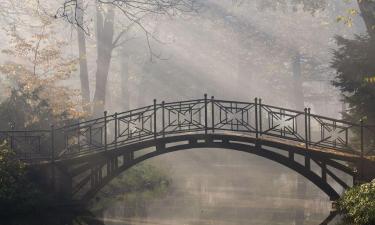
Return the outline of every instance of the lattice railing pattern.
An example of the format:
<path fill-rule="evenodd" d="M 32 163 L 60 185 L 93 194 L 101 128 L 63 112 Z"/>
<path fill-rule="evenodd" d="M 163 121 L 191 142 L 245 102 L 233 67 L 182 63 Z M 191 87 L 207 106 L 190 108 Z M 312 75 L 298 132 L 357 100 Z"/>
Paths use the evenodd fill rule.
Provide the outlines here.
<path fill-rule="evenodd" d="M 264 138 L 277 138 L 283 140 L 298 142 L 307 148 L 319 147 L 354 153 L 360 155 L 367 155 L 374 154 L 375 144 L 375 126 L 368 126 L 361 122 L 356 124 L 312 114 L 308 108 L 303 111 L 299 111 L 278 107 L 263 104 L 260 99 L 256 99 L 252 102 L 245 102 L 221 100 L 210 98 L 206 96 L 201 99 L 166 103 L 164 102 L 159 103 L 155 101 L 152 105 L 120 113 L 109 115 L 105 112 L 103 117 L 60 128 L 51 128 L 51 130 L 33 131 L 0 131 L 0 139 L 7 141 L 12 148 L 16 151 L 20 158 L 28 160 L 41 159 L 53 160 L 115 149 L 129 144 L 188 132 L 205 133 L 235 132 L 252 135 L 260 140 Z"/>
<path fill-rule="evenodd" d="M 305 143 L 306 132 L 305 127 L 305 113 L 303 112 L 296 111 L 277 107 L 265 105 L 260 104 L 260 131 L 262 135 L 268 135 L 301 142 Z"/>
<path fill-rule="evenodd" d="M 217 100 L 211 99 L 212 103 L 211 104 L 211 116 L 212 126 L 213 130 L 224 130 L 244 132 L 252 132 L 252 133 L 256 132 L 255 115 L 256 117 L 255 110 L 255 104 L 253 103 L 240 102 Z"/>

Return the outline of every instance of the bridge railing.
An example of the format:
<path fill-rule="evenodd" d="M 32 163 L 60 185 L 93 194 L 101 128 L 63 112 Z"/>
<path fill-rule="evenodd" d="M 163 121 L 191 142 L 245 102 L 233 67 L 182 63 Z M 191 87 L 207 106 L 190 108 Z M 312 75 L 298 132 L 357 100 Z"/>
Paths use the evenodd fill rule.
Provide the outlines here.
<path fill-rule="evenodd" d="M 299 111 L 263 104 L 261 100 L 256 98 L 251 102 L 229 101 L 212 98 L 207 98 L 207 94 L 202 99 L 164 103 L 166 102 L 157 103 L 155 99 L 154 104 L 140 108 L 120 113 L 116 113 L 109 115 L 105 112 L 102 117 L 68 126 L 44 131 L 8 131 L 0 132 L 0 139 L 6 139 L 21 158 L 29 159 L 36 158 L 53 160 L 97 152 L 110 150 L 130 144 L 156 138 L 160 138 L 181 133 L 195 132 L 202 133 L 236 132 L 251 135 L 261 140 L 263 138 L 292 141 L 307 148 L 330 148 L 338 151 L 349 152 L 360 155 L 373 154 L 375 134 L 375 127 L 366 126 L 362 123 L 356 124 L 312 114 L 308 108 L 303 111 Z"/>
<path fill-rule="evenodd" d="M 320 147 L 331 148 L 337 150 L 349 152 L 353 152 L 357 154 L 361 154 L 361 145 L 360 138 L 358 138 L 358 132 L 361 128 L 361 125 L 348 122 L 311 114 L 309 112 L 308 117 L 308 124 L 309 132 L 308 141 L 310 145 L 314 147 L 316 146 Z"/>
<path fill-rule="evenodd" d="M 216 131 L 233 131 L 237 132 L 253 134 L 257 133 L 257 114 L 256 103 L 241 102 L 237 101 L 233 101 L 217 100 L 211 97 L 210 102 L 211 102 L 211 106 L 210 110 L 211 114 L 209 120 L 209 130 Z"/>
<path fill-rule="evenodd" d="M 0 131 L 0 142 L 6 142 L 10 148 L 14 150 L 19 158 L 24 160 L 31 161 L 36 161 L 51 160 L 51 134 L 50 130 L 27 130 L 23 131 L 19 130 L 11 130 L 7 131 Z"/>
<path fill-rule="evenodd" d="M 304 112 L 297 111 L 263 104 L 262 105 L 262 101 L 258 102 L 259 108 L 259 132 L 261 136 L 267 136 L 280 138 L 299 142 L 306 143 L 308 131 L 306 128 L 306 116 Z"/>
<path fill-rule="evenodd" d="M 313 114 L 312 115 L 309 108 L 305 108 L 304 111 L 299 111 L 262 104 L 260 100 L 258 103 L 259 111 L 259 131 L 261 136 L 266 137 L 273 137 L 304 143 L 306 148 L 315 148 L 317 147 L 333 149 L 339 151 L 352 153 L 360 155 L 362 154 L 367 155 L 372 154 L 375 147 L 374 143 L 375 137 L 375 131 L 374 127 L 366 126 L 362 123 L 357 124 L 346 121 L 335 119 Z"/>
<path fill-rule="evenodd" d="M 155 117 L 158 122 L 155 127 L 157 137 L 159 135 L 164 136 L 177 133 L 188 132 L 198 132 L 206 130 L 207 126 L 206 122 L 208 109 L 207 111 L 208 104 L 207 100 L 203 99 L 199 99 L 195 100 L 178 102 L 165 103 L 163 101 L 160 105 L 156 105 L 157 109 Z"/>
<path fill-rule="evenodd" d="M 106 145 L 104 137 L 105 137 L 105 133 L 108 129 L 105 127 L 107 123 L 107 116 L 102 117 L 68 126 L 59 128 L 53 130 L 53 146 L 51 152 L 54 159 L 59 158 L 63 156 L 67 156 L 85 154 L 97 151 L 103 150 Z"/>
<path fill-rule="evenodd" d="M 117 147 L 116 145 L 120 146 L 126 143 L 132 143 L 136 141 L 141 141 L 150 138 L 154 136 L 154 114 L 155 112 L 154 105 L 144 107 L 128 111 L 123 113 L 111 115 L 108 122 L 109 128 L 108 140 L 110 148 Z"/>

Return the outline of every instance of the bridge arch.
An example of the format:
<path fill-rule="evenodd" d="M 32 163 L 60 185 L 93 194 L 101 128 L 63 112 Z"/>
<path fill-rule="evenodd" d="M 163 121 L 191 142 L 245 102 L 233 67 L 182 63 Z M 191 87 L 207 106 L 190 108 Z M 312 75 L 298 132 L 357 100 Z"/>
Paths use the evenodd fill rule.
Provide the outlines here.
<path fill-rule="evenodd" d="M 209 100 L 205 94 L 203 99 L 198 99 L 165 103 L 154 100 L 153 105 L 109 115 L 105 111 L 103 117 L 93 119 L 66 126 L 44 130 L 19 131 L 15 130 L 0 131 L 0 140 L 6 139 L 19 158 L 33 166 L 46 166 L 54 169 L 58 166 L 58 175 L 51 171 L 52 183 L 62 183 L 66 192 L 83 199 L 89 199 L 98 190 L 125 169 L 139 161 L 168 152 L 196 148 L 223 148 L 247 152 L 272 160 L 294 170 L 315 184 L 332 199 L 336 199 L 340 196 L 327 181 L 327 176 L 345 189 L 351 185 L 341 180 L 335 171 L 339 170 L 351 176 L 355 182 L 371 181 L 375 176 L 374 146 L 371 138 L 375 133 L 375 126 L 364 125 L 363 122 L 357 124 L 313 114 L 306 108 L 302 111 L 273 106 L 262 103 L 261 99 L 254 98 L 254 102 L 244 102 L 216 99 L 212 96 Z M 154 151 L 139 157 L 134 154 L 148 148 L 154 148 Z M 316 174 L 311 167 L 312 162 L 320 168 L 320 172 Z M 295 155 L 303 156 L 303 164 L 295 159 Z M 358 130 L 360 134 L 359 142 L 353 141 L 358 139 Z"/>
<path fill-rule="evenodd" d="M 305 151 L 301 147 L 282 144 L 269 143 L 265 141 L 260 142 L 252 137 L 233 134 L 184 134 L 176 136 L 162 138 L 151 140 L 120 148 L 110 152 L 103 152 L 78 159 L 64 161 L 65 166 L 77 164 L 81 165 L 70 171 L 74 176 L 78 176 L 86 171 L 90 171 L 86 177 L 82 177 L 80 182 L 76 182 L 77 186 L 72 188 L 79 198 L 85 202 L 94 197 L 105 185 L 132 166 L 151 158 L 161 155 L 173 152 L 191 149 L 204 148 L 216 148 L 232 150 L 244 152 L 259 156 L 275 162 L 288 168 L 303 176 L 326 194 L 332 200 L 337 200 L 341 195 L 328 183 L 327 176 L 329 176 L 344 189 L 350 186 L 332 172 L 329 167 L 334 168 L 354 177 L 355 173 L 347 166 L 339 163 L 333 158 L 328 159 L 327 155 L 316 154 Z M 310 162 L 314 162 L 322 169 L 320 174 L 315 173 L 310 166 Z M 303 157 L 305 163 L 296 162 L 295 154 Z M 135 157 L 138 152 L 144 151 L 146 148 L 150 151 Z M 89 189 L 83 189 L 84 184 L 89 186 Z M 86 161 L 92 163 L 86 164 L 81 163 Z M 104 167 L 107 172 L 102 172 Z M 81 190 L 86 190 L 79 194 Z"/>

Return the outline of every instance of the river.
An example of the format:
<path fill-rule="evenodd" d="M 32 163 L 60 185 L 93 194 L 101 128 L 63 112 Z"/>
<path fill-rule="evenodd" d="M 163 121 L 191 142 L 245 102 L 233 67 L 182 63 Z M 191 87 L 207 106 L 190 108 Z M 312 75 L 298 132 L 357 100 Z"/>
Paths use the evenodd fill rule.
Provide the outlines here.
<path fill-rule="evenodd" d="M 10 221 L 0 221 L 0 224 L 13 225 L 127 225 L 292 225 L 316 225 L 321 223 L 329 214 L 331 210 L 331 203 L 326 195 L 311 183 L 291 170 L 266 159 L 246 153 L 219 149 L 195 149 L 166 154 L 146 161 L 165 170 L 172 181 L 168 192 L 160 197 L 147 198 L 143 195 L 135 196 L 131 202 L 124 199 L 111 202 L 106 208 L 93 212 L 81 212 L 72 214 L 65 210 L 53 213 L 46 212 L 44 216 L 34 215 L 30 217 L 20 217 Z M 335 225 L 339 218 L 335 218 L 330 224 Z M 299 190 L 296 182 L 301 182 L 300 186 L 304 191 Z"/>
<path fill-rule="evenodd" d="M 143 206 L 132 216 L 128 216 L 129 207 L 126 201 L 118 201 L 103 212 L 105 224 L 118 224 L 139 225 L 143 224 L 168 225 L 176 224 L 187 225 L 249 225 L 254 224 L 274 225 L 295 224 L 314 225 L 319 224 L 329 215 L 331 208 L 331 203 L 326 195 L 311 183 L 303 178 L 299 178 L 296 172 L 263 158 L 246 153 L 213 149 L 199 149 L 167 154 L 150 160 L 153 164 L 167 166 L 173 181 L 170 192 L 163 197 L 151 200 L 144 200 L 141 196 L 135 204 Z M 297 182 L 301 182 L 306 191 L 298 191 Z"/>

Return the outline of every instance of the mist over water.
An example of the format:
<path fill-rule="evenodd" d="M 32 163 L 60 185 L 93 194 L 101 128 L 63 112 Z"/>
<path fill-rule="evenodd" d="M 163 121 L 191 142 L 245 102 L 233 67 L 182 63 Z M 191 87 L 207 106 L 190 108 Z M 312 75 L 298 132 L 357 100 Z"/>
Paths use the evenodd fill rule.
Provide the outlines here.
<path fill-rule="evenodd" d="M 166 165 L 169 169 L 173 182 L 170 193 L 160 199 L 146 201 L 140 198 L 136 201 L 144 207 L 139 208 L 135 215 L 131 217 L 124 216 L 128 210 L 126 201 L 119 201 L 103 212 L 105 224 L 111 224 L 121 223 L 128 224 L 220 224 L 224 225 L 235 224 L 319 224 L 328 216 L 331 209 L 331 203 L 326 195 L 315 186 L 304 178 L 300 179 L 305 183 L 306 192 L 298 193 L 297 186 L 298 174 L 278 164 L 262 158 L 245 153 L 230 150 L 214 149 L 198 149 L 166 154 L 150 160 L 152 163 Z M 298 214 L 302 209 L 302 213 Z"/>
<path fill-rule="evenodd" d="M 151 40 L 150 49 L 142 31 L 133 29 L 135 38 L 131 38 L 122 46 L 114 50 L 109 74 L 105 109 L 112 113 L 136 108 L 152 104 L 154 98 L 164 102 L 203 98 L 204 93 L 219 99 L 253 102 L 255 97 L 261 98 L 267 104 L 299 110 L 309 106 L 313 113 L 340 119 L 341 113 L 346 106 L 342 104 L 340 92 L 331 85 L 335 72 L 330 66 L 332 58 L 332 49 L 336 48 L 335 35 L 350 37 L 365 32 L 365 27 L 360 19 L 354 21 L 355 25 L 351 29 L 341 23 L 336 22 L 336 17 L 346 13 L 346 8 L 357 8 L 356 2 L 334 1 L 328 2 L 324 9 L 319 9 L 313 13 L 306 11 L 299 5 L 295 10 L 291 5 L 285 8 L 261 7 L 263 0 L 245 1 L 221 0 L 201 0 L 202 7 L 196 14 L 180 15 L 174 18 L 149 16 L 144 22 L 159 41 Z M 290 169 L 269 160 L 247 153 L 221 149 L 194 149 L 165 154 L 148 160 L 147 163 L 166 168 L 172 182 L 167 194 L 156 199 L 144 199 L 141 195 L 130 206 L 126 200 L 117 200 L 97 215 L 107 225 L 117 224 L 136 225 L 240 225 L 260 224 L 271 225 L 303 224 L 308 225 L 319 224 L 330 214 L 331 202 L 328 196 L 305 178 Z M 96 68 L 95 48 L 88 49 L 89 72 L 93 74 Z M 77 86 L 79 74 L 68 81 L 68 85 Z M 95 45 L 93 39 L 87 37 L 88 46 Z M 96 79 L 92 74 L 89 78 L 91 86 Z M 76 46 L 72 44 L 70 51 L 76 54 Z M 158 56 L 150 59 L 150 50 Z M 120 13 L 115 20 L 121 20 Z M 94 95 L 92 88 L 90 95 Z"/>

